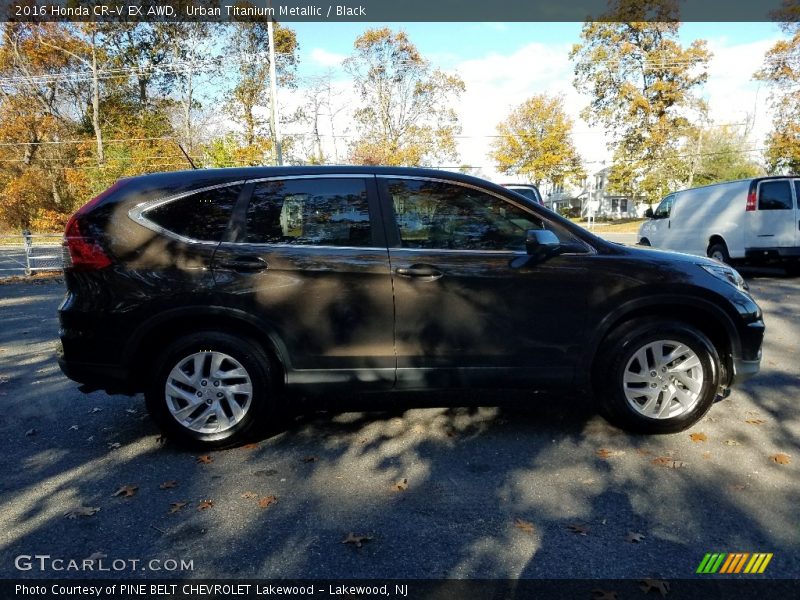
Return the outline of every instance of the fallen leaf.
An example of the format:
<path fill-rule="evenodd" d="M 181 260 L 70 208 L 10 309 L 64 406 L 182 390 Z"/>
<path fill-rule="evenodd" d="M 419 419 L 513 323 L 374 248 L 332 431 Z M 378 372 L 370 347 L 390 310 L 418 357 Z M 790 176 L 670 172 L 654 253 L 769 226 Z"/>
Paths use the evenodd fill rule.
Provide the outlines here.
<path fill-rule="evenodd" d="M 79 430 L 79 426 L 77 425 L 71 425 L 68 430 L 71 431 L 75 431 Z"/>
<path fill-rule="evenodd" d="M 165 490 L 166 489 L 171 489 L 176 487 L 178 483 L 176 480 L 171 480 L 162 483 L 159 485 L 159 489 Z"/>
<path fill-rule="evenodd" d="M 514 524 L 515 528 L 519 529 L 524 532 L 531 534 L 535 533 L 535 528 L 533 524 L 520 518 L 516 519 Z"/>
<path fill-rule="evenodd" d="M 347 534 L 346 538 L 341 542 L 344 544 L 352 544 L 359 548 L 363 545 L 362 544 L 370 541 L 373 539 L 371 536 L 361 535 L 357 535 L 351 532 Z"/>
<path fill-rule="evenodd" d="M 209 464 L 213 462 L 213 457 L 209 455 L 202 455 L 197 457 L 196 462 L 200 464 Z"/>
<path fill-rule="evenodd" d="M 645 536 L 641 533 L 635 532 L 631 532 L 629 531 L 626 536 L 625 540 L 630 543 L 640 543 Z"/>
<path fill-rule="evenodd" d="M 169 513 L 172 514 L 176 513 L 182 509 L 183 507 L 187 506 L 188 502 L 175 502 L 170 504 L 170 509 Z"/>
<path fill-rule="evenodd" d="M 748 419 L 744 422 L 752 425 L 760 425 L 766 422 L 764 420 L 755 418 L 756 419 Z"/>
<path fill-rule="evenodd" d="M 660 593 L 663 598 L 669 593 L 670 583 L 664 580 L 644 579 L 640 581 L 640 589 L 646 593 L 649 593 L 652 589 Z"/>
<path fill-rule="evenodd" d="M 200 510 L 206 510 L 211 508 L 214 506 L 214 502 L 211 500 L 202 500 L 198 505 L 197 509 Z"/>
<path fill-rule="evenodd" d="M 618 600 L 618 595 L 616 591 L 611 591 L 599 589 L 593 589 L 592 592 L 594 600 Z"/>
<path fill-rule="evenodd" d="M 408 487 L 408 482 L 407 478 L 403 478 L 403 479 L 398 481 L 393 487 L 394 490 L 399 491 L 406 491 Z"/>
<path fill-rule="evenodd" d="M 712 455 L 710 451 L 707 451 L 703 453 L 703 459 L 708 460 L 712 459 Z"/>
<path fill-rule="evenodd" d="M 138 486 L 128 485 L 121 486 L 111 495 L 117 497 L 124 497 L 126 498 L 134 496 L 138 490 Z"/>
<path fill-rule="evenodd" d="M 241 498 L 246 499 L 253 499 L 257 497 L 257 494 L 253 492 L 249 491 L 248 491 L 241 494 Z"/>
<path fill-rule="evenodd" d="M 642 448 L 637 448 L 636 451 L 641 455 L 648 456 L 654 454 L 650 450 Z"/>
<path fill-rule="evenodd" d="M 315 456 L 307 456 L 303 458 L 302 457 L 302 462 L 305 463 L 312 463 L 317 461 L 319 459 Z"/>
<path fill-rule="evenodd" d="M 745 490 L 748 486 L 749 485 L 743 484 L 733 484 L 729 486 L 730 489 L 736 491 L 741 491 Z"/>
<path fill-rule="evenodd" d="M 36 435 L 37 431 L 35 428 L 33 428 L 26 431 L 25 436 L 29 437 L 32 436 Z"/>
<path fill-rule="evenodd" d="M 92 516 L 101 510 L 99 507 L 93 507 L 81 506 L 66 513 L 65 512 L 65 516 L 70 519 L 75 519 L 79 517 L 83 517 Z"/>
<path fill-rule="evenodd" d="M 586 536 L 589 530 L 586 526 L 578 524 L 572 523 L 574 524 L 568 524 L 567 527 L 571 532 L 580 535 Z"/>
<path fill-rule="evenodd" d="M 266 508 L 273 504 L 277 503 L 277 497 L 273 495 L 269 495 L 261 498 L 258 502 L 259 508 Z"/>
<path fill-rule="evenodd" d="M 783 465 L 787 465 L 791 463 L 790 455 L 783 453 L 778 453 L 770 457 L 775 463 Z"/>
<path fill-rule="evenodd" d="M 724 439 L 724 444 L 730 446 L 739 446 L 742 444 L 738 441 L 733 439 L 726 439 L 725 441 Z"/>
<path fill-rule="evenodd" d="M 694 442 L 703 442 L 707 441 L 707 437 L 705 433 L 701 432 L 698 432 L 690 434 L 690 439 Z"/>
<path fill-rule="evenodd" d="M 117 449 L 121 447 L 121 444 L 118 442 L 111 442 L 113 443 L 108 443 L 108 448 L 111 449 Z"/>
<path fill-rule="evenodd" d="M 652 460 L 651 464 L 659 466 L 663 466 L 668 468 L 672 468 L 676 469 L 685 467 L 689 464 L 683 461 L 676 460 L 668 456 L 663 456 Z"/>
<path fill-rule="evenodd" d="M 94 414 L 102 411 L 102 408 L 98 407 L 93 407 L 93 408 L 89 410 L 89 414 Z"/>
<path fill-rule="evenodd" d="M 244 449 L 248 449 L 249 450 L 254 449 L 258 449 L 259 447 L 260 446 L 256 443 L 249 443 L 241 447 Z"/>

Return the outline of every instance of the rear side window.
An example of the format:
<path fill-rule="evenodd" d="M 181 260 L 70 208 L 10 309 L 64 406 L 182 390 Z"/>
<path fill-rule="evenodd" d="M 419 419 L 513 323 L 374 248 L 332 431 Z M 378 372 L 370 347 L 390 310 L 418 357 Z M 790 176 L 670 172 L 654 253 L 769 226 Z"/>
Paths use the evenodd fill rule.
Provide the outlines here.
<path fill-rule="evenodd" d="M 180 236 L 200 241 L 220 242 L 228 227 L 234 206 L 243 186 L 229 186 L 200 192 L 163 204 L 146 212 L 146 218 L 161 227 Z"/>
<path fill-rule="evenodd" d="M 247 212 L 245 241 L 249 243 L 276 243 L 306 245 L 369 246 L 372 242 L 366 184 L 362 178 L 313 178 L 312 179 L 280 180 L 263 182 L 256 185 Z"/>
<path fill-rule="evenodd" d="M 789 210 L 793 208 L 791 186 L 789 180 L 777 180 L 773 181 L 761 181 L 759 188 L 759 195 L 758 210 Z"/>

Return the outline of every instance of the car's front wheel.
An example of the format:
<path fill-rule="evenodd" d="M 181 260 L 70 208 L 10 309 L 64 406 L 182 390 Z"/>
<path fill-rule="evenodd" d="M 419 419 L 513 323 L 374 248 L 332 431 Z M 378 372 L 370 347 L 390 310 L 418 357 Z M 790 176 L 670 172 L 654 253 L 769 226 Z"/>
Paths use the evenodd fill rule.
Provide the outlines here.
<path fill-rule="evenodd" d="M 188 335 L 177 340 L 166 348 L 157 359 L 145 397 L 148 409 L 166 435 L 185 442 L 212 447 L 232 446 L 246 439 L 264 415 L 272 410 L 274 403 L 269 359 L 260 345 L 250 339 L 219 331 L 207 331 Z"/>
<path fill-rule="evenodd" d="M 678 322 L 659 321 L 652 323 L 642 323 L 627 329 L 612 337 L 602 352 L 609 358 L 603 361 L 597 373 L 604 411 L 611 421 L 629 430 L 645 433 L 671 433 L 684 430 L 701 419 L 713 403 L 719 386 L 720 368 L 718 353 L 708 338 L 694 327 Z"/>

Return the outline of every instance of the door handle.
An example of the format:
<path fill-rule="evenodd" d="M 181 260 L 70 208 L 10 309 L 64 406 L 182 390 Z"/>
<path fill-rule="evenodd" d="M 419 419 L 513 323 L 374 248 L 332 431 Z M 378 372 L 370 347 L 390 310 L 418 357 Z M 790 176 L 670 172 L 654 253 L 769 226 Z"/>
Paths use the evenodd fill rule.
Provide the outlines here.
<path fill-rule="evenodd" d="M 418 264 L 408 267 L 401 267 L 396 269 L 395 273 L 401 277 L 418 279 L 428 281 L 432 281 L 440 279 L 443 275 L 443 272 L 430 265 Z"/>
<path fill-rule="evenodd" d="M 241 273 L 255 273 L 265 271 L 268 267 L 268 263 L 262 258 L 254 256 L 239 256 L 233 258 L 220 260 L 218 264 L 221 268 Z"/>

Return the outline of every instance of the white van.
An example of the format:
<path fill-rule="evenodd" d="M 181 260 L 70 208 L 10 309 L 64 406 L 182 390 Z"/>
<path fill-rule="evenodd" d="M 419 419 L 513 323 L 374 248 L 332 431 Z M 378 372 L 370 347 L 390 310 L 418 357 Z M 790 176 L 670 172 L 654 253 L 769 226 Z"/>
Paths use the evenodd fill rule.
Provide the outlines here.
<path fill-rule="evenodd" d="M 676 192 L 665 197 L 654 211 L 647 210 L 648 220 L 639 228 L 638 244 L 703 256 L 707 256 L 726 262 L 745 259 L 751 261 L 780 260 L 786 263 L 787 269 L 796 271 L 800 262 L 800 177 L 764 177 L 715 184 Z"/>

